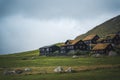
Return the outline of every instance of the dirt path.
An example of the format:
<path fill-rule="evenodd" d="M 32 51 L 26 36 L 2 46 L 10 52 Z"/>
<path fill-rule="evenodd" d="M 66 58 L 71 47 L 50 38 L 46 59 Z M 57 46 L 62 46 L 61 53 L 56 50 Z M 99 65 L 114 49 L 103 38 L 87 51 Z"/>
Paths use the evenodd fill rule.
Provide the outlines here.
<path fill-rule="evenodd" d="M 101 69 L 114 68 L 120 68 L 120 64 L 116 64 L 118 65 L 101 65 L 87 66 L 62 66 L 65 71 L 68 67 L 72 67 L 73 70 L 77 72 L 83 71 L 87 71 Z M 43 74 L 50 73 L 54 73 L 54 71 L 53 70 L 58 66 L 48 66 L 50 67 L 27 67 L 29 68 L 33 69 L 29 72 L 25 72 L 21 74 Z M 25 70 L 23 69 L 28 68 L 26 67 L 21 67 L 17 68 L 11 68 L 11 70 L 20 69 Z M 0 70 L 4 70 L 6 69 L 2 69 Z"/>

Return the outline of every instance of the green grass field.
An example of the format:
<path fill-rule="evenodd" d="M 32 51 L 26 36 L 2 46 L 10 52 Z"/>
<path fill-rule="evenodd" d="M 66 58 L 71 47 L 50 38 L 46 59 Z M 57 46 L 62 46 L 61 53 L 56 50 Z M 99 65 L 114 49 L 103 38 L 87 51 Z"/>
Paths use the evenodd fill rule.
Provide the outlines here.
<path fill-rule="evenodd" d="M 34 50 L 36 51 L 31 51 L 20 53 L 5 55 L 0 55 L 0 80 L 120 80 L 120 56 L 112 57 L 107 57 L 107 56 L 99 58 L 89 57 L 81 57 L 74 59 L 70 56 L 58 56 L 54 57 L 38 56 L 39 55 L 38 50 Z M 7 69 L 13 70 L 18 69 L 24 69 L 26 68 L 31 68 L 32 70 L 31 72 L 19 74 L 8 75 L 4 75 L 3 72 Z M 71 67 L 77 72 L 71 73 L 54 73 L 53 71 L 57 66 L 61 66 L 65 69 L 69 68 L 67 67 Z M 34 59 L 32 58 L 33 56 L 34 58 Z M 43 72 L 45 71 L 46 73 Z"/>

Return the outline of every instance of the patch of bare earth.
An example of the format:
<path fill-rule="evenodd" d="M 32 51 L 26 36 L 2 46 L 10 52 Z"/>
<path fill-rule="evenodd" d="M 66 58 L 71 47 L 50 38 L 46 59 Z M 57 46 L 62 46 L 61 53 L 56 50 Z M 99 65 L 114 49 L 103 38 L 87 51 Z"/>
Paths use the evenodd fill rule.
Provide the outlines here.
<path fill-rule="evenodd" d="M 68 67 L 72 67 L 73 70 L 77 72 L 83 71 L 87 71 L 101 69 L 114 68 L 120 68 L 120 64 L 116 64 L 118 65 L 101 65 L 87 66 L 62 66 L 65 71 Z M 22 73 L 21 75 L 24 74 L 41 74 L 54 73 L 54 69 L 58 66 L 51 66 L 47 67 L 28 67 L 32 69 L 31 71 Z M 24 69 L 27 67 L 20 67 L 18 68 L 11 68 L 12 70 L 19 69 L 25 70 Z"/>

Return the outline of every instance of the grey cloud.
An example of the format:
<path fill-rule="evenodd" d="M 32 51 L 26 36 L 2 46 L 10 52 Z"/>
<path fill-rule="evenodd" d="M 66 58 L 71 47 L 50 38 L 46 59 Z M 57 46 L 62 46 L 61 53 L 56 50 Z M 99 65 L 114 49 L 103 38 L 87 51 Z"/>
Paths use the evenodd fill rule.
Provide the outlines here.
<path fill-rule="evenodd" d="M 0 53 L 12 53 L 27 50 L 35 49 L 40 47 L 43 46 L 56 43 L 59 42 L 66 41 L 64 40 L 69 38 L 69 37 L 73 38 L 77 32 L 77 31 L 72 28 L 77 25 L 76 21 L 67 19 L 59 20 L 37 20 L 33 19 L 25 18 L 21 15 L 17 15 L 15 16 L 5 18 L 2 22 L 0 22 L 0 39 Z"/>
<path fill-rule="evenodd" d="M 104 13 L 113 11 L 119 11 L 119 9 L 120 1 L 118 0 L 3 0 L 1 4 L 3 4 L 0 7 L 1 7 L 0 12 L 2 17 L 8 15 L 18 14 L 22 14 L 26 17 L 30 17 L 43 19 L 48 18 L 46 19 L 54 18 L 69 17 L 74 18 L 78 18 L 78 19 L 86 17 L 86 16 L 91 18 L 92 15 L 92 18 L 94 14 L 94 16 L 103 14 L 103 12 L 104 10 Z"/>

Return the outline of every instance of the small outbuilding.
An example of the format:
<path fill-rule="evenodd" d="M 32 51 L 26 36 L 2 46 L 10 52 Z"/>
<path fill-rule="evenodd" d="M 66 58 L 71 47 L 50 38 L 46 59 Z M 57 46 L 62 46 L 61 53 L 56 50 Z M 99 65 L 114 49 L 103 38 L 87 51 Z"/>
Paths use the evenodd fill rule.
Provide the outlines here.
<path fill-rule="evenodd" d="M 98 43 L 98 45 L 97 43 L 95 47 L 93 47 L 92 52 L 98 54 L 104 54 L 108 55 L 111 50 L 113 50 L 113 48 L 111 44 L 107 43 Z"/>
<path fill-rule="evenodd" d="M 120 44 L 120 38 L 118 34 L 110 34 L 108 35 L 107 35 L 103 42 L 105 43 L 109 43 L 117 45 Z"/>

